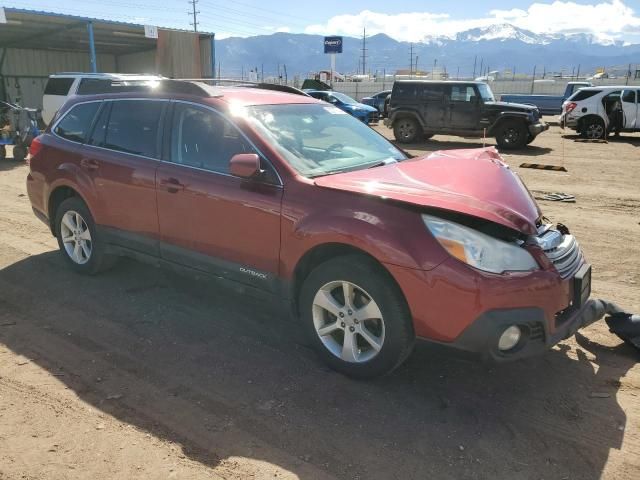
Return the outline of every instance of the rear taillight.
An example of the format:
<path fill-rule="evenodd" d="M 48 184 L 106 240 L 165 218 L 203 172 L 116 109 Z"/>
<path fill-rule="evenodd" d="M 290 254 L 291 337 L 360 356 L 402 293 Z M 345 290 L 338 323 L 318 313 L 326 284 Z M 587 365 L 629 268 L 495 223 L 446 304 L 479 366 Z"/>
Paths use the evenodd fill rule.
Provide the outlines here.
<path fill-rule="evenodd" d="M 572 111 L 577 107 L 577 103 L 573 102 L 569 102 L 565 107 L 565 111 L 566 113 L 570 113 Z"/>
<path fill-rule="evenodd" d="M 43 146 L 41 142 L 40 141 L 39 137 L 37 137 L 32 140 L 29 150 L 31 157 L 33 157 L 38 154 L 41 150 Z"/>

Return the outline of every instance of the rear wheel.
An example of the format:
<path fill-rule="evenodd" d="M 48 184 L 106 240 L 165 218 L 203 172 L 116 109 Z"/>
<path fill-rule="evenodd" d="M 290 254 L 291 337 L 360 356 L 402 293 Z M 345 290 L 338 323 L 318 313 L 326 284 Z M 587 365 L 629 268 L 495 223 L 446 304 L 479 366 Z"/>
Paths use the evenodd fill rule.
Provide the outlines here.
<path fill-rule="evenodd" d="M 0 145 L 0 160 L 4 160 L 6 157 L 6 149 L 5 145 Z"/>
<path fill-rule="evenodd" d="M 412 321 L 401 292 L 385 271 L 372 260 L 364 256 L 349 255 L 334 259 L 322 264 L 312 271 L 303 284 L 300 297 L 300 313 L 306 332 L 319 355 L 330 367 L 346 375 L 357 378 L 371 378 L 391 372 L 407 357 L 413 347 L 414 337 Z"/>
<path fill-rule="evenodd" d="M 106 242 L 99 236 L 92 216 L 84 202 L 79 197 L 71 197 L 63 201 L 57 209 L 55 223 L 57 240 L 61 253 L 70 266 L 79 273 L 92 275 L 109 268 L 113 263 L 114 257 L 106 254 Z"/>
<path fill-rule="evenodd" d="M 581 131 L 581 136 L 588 139 L 599 139 L 604 138 L 605 134 L 605 125 L 601 118 L 595 117 L 590 117 L 582 122 Z"/>
<path fill-rule="evenodd" d="M 21 145 L 15 145 L 13 149 L 13 159 L 16 161 L 20 162 L 24 161 L 27 155 L 27 150 L 25 146 Z"/>
<path fill-rule="evenodd" d="M 506 121 L 497 127 L 496 139 L 499 146 L 504 149 L 514 149 L 521 148 L 527 144 L 529 133 L 523 122 Z"/>
<path fill-rule="evenodd" d="M 422 135 L 422 129 L 416 120 L 410 117 L 405 117 L 399 119 L 394 122 L 394 135 L 396 140 L 401 143 L 411 143 L 413 142 Z"/>

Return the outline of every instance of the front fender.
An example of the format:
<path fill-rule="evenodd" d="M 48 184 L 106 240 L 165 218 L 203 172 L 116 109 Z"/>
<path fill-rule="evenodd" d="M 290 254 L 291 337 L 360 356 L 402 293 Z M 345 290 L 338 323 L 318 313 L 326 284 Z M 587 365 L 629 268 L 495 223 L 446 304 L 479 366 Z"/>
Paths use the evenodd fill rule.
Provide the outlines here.
<path fill-rule="evenodd" d="M 525 112 L 502 112 L 496 119 L 493 124 L 489 127 L 488 132 L 490 135 L 493 134 L 496 128 L 506 121 L 514 120 L 518 120 L 522 121 L 528 125 L 530 125 L 529 114 Z"/>
<path fill-rule="evenodd" d="M 361 250 L 383 264 L 391 264 L 413 269 L 429 270 L 434 268 L 445 260 L 447 255 L 428 232 L 418 212 L 392 205 L 385 205 L 381 203 L 374 212 L 368 209 L 352 208 L 332 209 L 330 213 L 319 212 L 305 217 L 292 225 L 290 231 L 283 236 L 283 252 L 287 252 L 283 259 L 283 275 L 291 278 L 297 264 L 306 253 L 319 246 L 326 244 L 341 244 Z"/>

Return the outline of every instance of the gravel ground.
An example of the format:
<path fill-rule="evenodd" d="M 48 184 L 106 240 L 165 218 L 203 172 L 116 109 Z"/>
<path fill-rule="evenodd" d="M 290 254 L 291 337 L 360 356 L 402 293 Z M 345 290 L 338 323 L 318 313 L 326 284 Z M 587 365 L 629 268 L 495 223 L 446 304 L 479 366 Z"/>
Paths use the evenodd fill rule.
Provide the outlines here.
<path fill-rule="evenodd" d="M 285 320 L 276 305 L 211 281 L 189 279 L 126 260 L 100 277 L 84 278 L 66 269 L 46 228 L 32 215 L 24 187 L 27 166 L 7 160 L 0 167 L 0 479 L 73 479 L 96 478 L 137 479 L 263 478 L 344 479 L 553 479 L 640 478 L 640 355 L 607 332 L 606 325 L 597 323 L 538 358 L 502 365 L 482 364 L 474 357 L 431 345 L 419 345 L 406 364 L 389 376 L 372 382 L 355 382 L 329 371 L 316 359 L 295 323 Z M 577 142 L 554 126 L 527 149 L 504 157 L 534 192 L 563 192 L 575 195 L 576 203 L 539 202 L 549 218 L 568 225 L 579 239 L 594 269 L 594 294 L 640 312 L 640 135 L 628 135 L 607 144 Z M 440 136 L 409 149 L 414 153 L 480 146 L 479 141 Z M 522 161 L 565 165 L 568 174 L 517 168 Z"/>

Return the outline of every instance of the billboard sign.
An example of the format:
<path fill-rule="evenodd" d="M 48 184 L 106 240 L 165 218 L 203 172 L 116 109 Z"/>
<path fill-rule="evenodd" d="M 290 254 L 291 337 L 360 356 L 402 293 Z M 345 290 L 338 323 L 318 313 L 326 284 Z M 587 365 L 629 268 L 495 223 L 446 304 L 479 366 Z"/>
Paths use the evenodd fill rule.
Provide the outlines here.
<path fill-rule="evenodd" d="M 327 37 L 324 37 L 324 54 L 331 54 L 342 53 L 343 37 L 339 36 L 331 36 Z"/>

